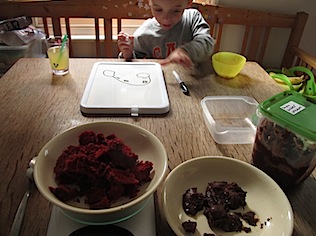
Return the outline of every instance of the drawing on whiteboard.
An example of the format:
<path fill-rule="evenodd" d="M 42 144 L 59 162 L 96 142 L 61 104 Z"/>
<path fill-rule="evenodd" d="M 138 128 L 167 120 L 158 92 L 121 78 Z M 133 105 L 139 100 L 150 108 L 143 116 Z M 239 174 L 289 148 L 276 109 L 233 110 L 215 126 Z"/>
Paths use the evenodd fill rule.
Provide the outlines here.
<path fill-rule="evenodd" d="M 121 77 L 117 76 L 115 71 L 113 70 L 104 70 L 103 73 L 103 75 L 109 78 L 113 78 L 123 83 L 134 86 L 144 86 L 149 84 L 150 82 L 151 84 L 151 79 L 150 74 L 149 74 L 145 72 L 138 73 L 134 75 L 130 75 Z"/>
<path fill-rule="evenodd" d="M 120 78 L 115 76 L 115 71 L 111 70 L 104 70 L 103 73 L 106 77 L 110 77 L 113 78 L 118 79 Z"/>

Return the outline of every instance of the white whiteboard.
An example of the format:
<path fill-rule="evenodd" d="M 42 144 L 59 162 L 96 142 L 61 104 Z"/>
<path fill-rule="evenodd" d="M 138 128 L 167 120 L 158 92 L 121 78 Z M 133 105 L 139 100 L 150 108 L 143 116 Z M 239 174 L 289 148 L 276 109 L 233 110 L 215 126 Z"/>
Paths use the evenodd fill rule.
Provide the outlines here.
<path fill-rule="evenodd" d="M 82 98 L 80 106 L 82 113 L 87 114 L 129 114 L 137 117 L 140 114 L 163 114 L 169 112 L 169 102 L 164 79 L 161 67 L 159 63 L 149 62 L 99 62 L 94 64 Z"/>

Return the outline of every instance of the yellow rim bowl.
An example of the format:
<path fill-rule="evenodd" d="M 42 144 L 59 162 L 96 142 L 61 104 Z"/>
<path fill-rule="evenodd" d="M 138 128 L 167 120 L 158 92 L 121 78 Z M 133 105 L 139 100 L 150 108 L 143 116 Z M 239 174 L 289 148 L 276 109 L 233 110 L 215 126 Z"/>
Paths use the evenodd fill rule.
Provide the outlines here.
<path fill-rule="evenodd" d="M 242 69 L 246 61 L 245 57 L 239 54 L 231 52 L 217 52 L 219 53 L 215 53 L 212 57 L 212 64 L 215 72 L 220 76 L 226 78 L 234 78 Z"/>

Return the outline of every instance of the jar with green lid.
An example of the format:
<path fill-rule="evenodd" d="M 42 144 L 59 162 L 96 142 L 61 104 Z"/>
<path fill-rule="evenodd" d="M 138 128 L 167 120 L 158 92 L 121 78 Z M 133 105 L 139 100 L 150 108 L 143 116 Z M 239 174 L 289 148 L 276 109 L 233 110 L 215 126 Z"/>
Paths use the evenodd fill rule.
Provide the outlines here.
<path fill-rule="evenodd" d="M 316 100 L 310 100 L 299 93 L 294 91 L 287 91 L 276 95 L 259 104 L 257 111 L 259 118 L 253 150 L 252 157 L 252 163 L 257 167 L 265 172 L 277 182 L 284 191 L 292 188 L 303 182 L 312 172 L 316 165 Z"/>

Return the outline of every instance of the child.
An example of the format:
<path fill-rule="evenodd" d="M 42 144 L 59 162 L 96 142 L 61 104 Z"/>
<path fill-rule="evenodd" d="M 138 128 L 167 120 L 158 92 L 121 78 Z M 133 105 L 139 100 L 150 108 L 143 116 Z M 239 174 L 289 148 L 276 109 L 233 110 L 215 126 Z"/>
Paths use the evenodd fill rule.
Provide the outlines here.
<path fill-rule="evenodd" d="M 153 17 L 145 21 L 135 32 L 133 37 L 121 31 L 118 36 L 118 47 L 121 52 L 120 56 L 126 59 L 137 58 L 147 58 L 164 59 L 160 64 L 167 64 L 172 62 L 177 63 L 190 68 L 193 64 L 205 61 L 210 58 L 214 44 L 214 40 L 210 35 L 210 29 L 208 24 L 198 10 L 194 9 L 186 9 L 191 6 L 192 0 L 149 0 L 149 3 Z"/>

